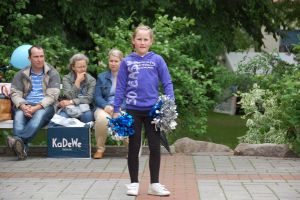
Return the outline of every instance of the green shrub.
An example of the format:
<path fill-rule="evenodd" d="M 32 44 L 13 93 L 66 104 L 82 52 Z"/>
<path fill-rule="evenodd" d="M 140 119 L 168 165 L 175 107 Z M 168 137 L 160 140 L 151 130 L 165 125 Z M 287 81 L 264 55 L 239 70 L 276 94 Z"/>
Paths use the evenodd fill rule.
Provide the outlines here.
<path fill-rule="evenodd" d="M 186 127 L 186 131 L 197 134 L 202 134 L 206 132 L 207 114 L 208 109 L 214 103 L 206 96 L 209 90 L 215 90 L 213 76 L 210 76 L 215 72 L 212 72 L 204 66 L 203 62 L 192 57 L 186 50 L 186 45 L 197 45 L 192 43 L 199 38 L 201 37 L 189 31 L 189 27 L 194 26 L 194 20 L 185 18 L 175 17 L 171 19 L 166 15 L 165 16 L 157 15 L 153 25 L 155 41 L 152 50 L 163 56 L 166 61 L 167 62 L 174 86 L 174 90 L 179 113 L 179 123 Z M 126 55 L 132 52 L 131 43 L 131 35 L 133 30 L 132 19 L 124 19 L 120 18 L 115 26 L 109 27 L 107 29 L 107 33 L 104 37 L 96 33 L 91 33 L 93 39 L 96 46 L 95 50 L 89 50 L 89 57 L 93 58 L 93 62 L 98 63 L 104 67 L 97 68 L 97 72 L 103 71 L 107 66 L 107 54 L 110 49 L 114 47 L 118 48 L 123 51 Z M 187 36 L 189 40 L 185 40 Z"/>
<path fill-rule="evenodd" d="M 257 58 L 243 65 L 244 68 L 240 71 L 248 72 L 248 74 L 252 74 L 249 78 L 254 82 L 256 82 L 249 91 L 238 93 L 241 97 L 241 106 L 244 110 L 245 114 L 243 118 L 247 119 L 246 125 L 248 128 L 247 134 L 239 138 L 240 142 L 255 143 L 271 143 L 288 144 L 298 153 L 300 153 L 300 100 L 300 81 L 300 68 L 299 64 L 291 65 L 282 61 L 280 61 L 276 55 L 268 54 L 268 55 Z M 257 74 L 258 69 L 259 71 L 264 73 Z"/>

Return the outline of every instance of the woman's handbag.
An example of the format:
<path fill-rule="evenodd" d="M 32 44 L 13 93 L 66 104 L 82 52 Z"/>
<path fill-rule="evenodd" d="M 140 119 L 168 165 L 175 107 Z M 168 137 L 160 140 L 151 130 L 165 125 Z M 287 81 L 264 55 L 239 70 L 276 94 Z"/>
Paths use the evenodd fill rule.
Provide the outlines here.
<path fill-rule="evenodd" d="M 1 87 L 0 85 L 1 90 L 0 99 L 0 121 L 11 120 L 12 118 L 11 107 L 12 109 L 11 101 L 9 97 L 9 94 L 7 86 L 3 85 Z"/>
<path fill-rule="evenodd" d="M 66 106 L 64 110 L 65 110 L 65 112 L 70 116 L 68 117 L 76 118 L 80 117 L 82 114 L 83 113 L 90 110 L 90 108 L 89 104 L 80 104 L 78 105 L 72 105 Z"/>

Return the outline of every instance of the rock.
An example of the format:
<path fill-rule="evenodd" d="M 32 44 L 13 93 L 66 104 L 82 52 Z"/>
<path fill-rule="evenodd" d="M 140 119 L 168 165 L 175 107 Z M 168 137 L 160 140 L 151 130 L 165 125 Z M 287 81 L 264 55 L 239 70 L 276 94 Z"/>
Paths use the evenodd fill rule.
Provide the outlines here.
<path fill-rule="evenodd" d="M 276 157 L 293 157 L 295 156 L 293 152 L 289 149 L 288 145 L 284 144 L 273 144 L 269 143 L 259 144 L 253 144 L 241 143 L 236 147 L 234 151 L 234 155 L 251 156 L 257 156 Z"/>
<path fill-rule="evenodd" d="M 174 144 L 176 153 L 188 153 L 207 152 L 227 152 L 231 153 L 234 151 L 227 146 L 221 144 L 211 143 L 212 142 L 199 141 L 193 140 L 187 137 L 183 137 L 185 138 L 178 139 Z"/>

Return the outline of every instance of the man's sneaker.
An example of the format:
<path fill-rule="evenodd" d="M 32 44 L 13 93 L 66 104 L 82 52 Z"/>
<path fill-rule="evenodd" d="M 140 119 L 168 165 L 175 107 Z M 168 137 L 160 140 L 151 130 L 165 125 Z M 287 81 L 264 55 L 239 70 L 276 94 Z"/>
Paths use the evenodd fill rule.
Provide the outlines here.
<path fill-rule="evenodd" d="M 9 150 L 13 150 L 14 146 L 16 141 L 14 137 L 10 136 L 8 136 L 6 142 L 7 142 L 7 146 L 11 149 Z"/>
<path fill-rule="evenodd" d="M 127 195 L 136 196 L 138 195 L 139 185 L 139 183 L 130 183 L 132 184 L 128 184 L 126 185 L 127 189 L 127 193 L 126 193 Z"/>
<path fill-rule="evenodd" d="M 153 183 L 149 185 L 148 190 L 148 194 L 153 195 L 162 196 L 166 196 L 170 195 L 170 192 L 166 189 L 164 185 L 162 185 L 159 183 Z"/>
<path fill-rule="evenodd" d="M 15 151 L 17 155 L 19 160 L 25 160 L 27 158 L 27 154 L 25 146 L 23 141 L 21 141 L 23 140 L 17 137 L 14 137 L 15 139 L 14 151 Z"/>

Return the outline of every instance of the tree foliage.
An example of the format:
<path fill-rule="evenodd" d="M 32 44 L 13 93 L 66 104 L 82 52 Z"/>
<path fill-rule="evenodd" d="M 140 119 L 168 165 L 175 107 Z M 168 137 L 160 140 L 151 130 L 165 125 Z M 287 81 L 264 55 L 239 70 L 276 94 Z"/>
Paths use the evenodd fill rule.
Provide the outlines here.
<path fill-rule="evenodd" d="M 33 33 L 32 30 L 33 25 L 37 20 L 42 19 L 42 15 L 34 15 L 27 13 L 23 14 L 22 12 L 26 7 L 28 0 L 21 0 L 16 2 L 2 1 L 0 3 L 0 16 L 1 20 L 0 27 L 0 38 L 1 42 L 0 47 L 0 66 L 8 65 L 11 52 L 15 49 L 14 48 L 20 45 L 24 42 L 30 41 Z"/>
<path fill-rule="evenodd" d="M 74 0 L 42 0 L 38 1 L 30 0 L 0 1 L 0 37 L 1 41 L 0 48 L 0 68 L 4 73 L 1 81 L 10 81 L 16 70 L 8 66 L 10 56 L 15 48 L 23 44 L 40 44 L 45 47 L 47 61 L 52 64 L 63 74 L 67 73 L 67 67 L 68 60 L 74 53 L 81 52 L 87 54 L 91 61 L 89 67 L 90 72 L 94 75 L 104 70 L 107 63 L 107 53 L 110 48 L 117 47 L 127 54 L 132 51 L 130 44 L 130 36 L 133 28 L 140 23 L 144 23 L 155 28 L 156 41 L 152 49 L 163 56 L 169 64 L 175 87 L 176 98 L 182 117 L 182 124 L 186 123 L 187 130 L 196 132 L 195 127 L 197 127 L 199 133 L 205 133 L 206 111 L 213 104 L 212 100 L 221 92 L 221 84 L 228 85 L 231 74 L 226 75 L 217 64 L 217 57 L 226 51 L 246 48 L 251 45 L 259 49 L 262 43 L 263 36 L 260 28 L 265 27 L 267 32 L 277 33 L 281 25 L 286 28 L 294 17 L 299 20 L 299 3 L 295 1 L 284 1 L 276 4 L 269 0 L 233 0 L 229 1 L 223 0 L 191 0 L 187 1 L 179 0 L 174 1 L 168 0 L 145 0 L 139 1 L 127 0 L 123 1 L 111 0 L 88 0 L 84 1 Z"/>
<path fill-rule="evenodd" d="M 101 1 L 94 0 L 78 1 L 62 0 L 58 1 L 46 0 L 36 1 L 22 0 L 20 1 L 8 1 L 1 6 L 5 12 L 11 10 L 20 11 L 20 14 L 28 14 L 34 16 L 43 16 L 43 19 L 37 21 L 36 26 L 32 26 L 32 30 L 35 34 L 44 35 L 59 35 L 71 45 L 83 50 L 92 49 L 94 45 L 89 32 L 96 32 L 101 35 L 105 35 L 107 31 L 106 27 L 113 25 L 120 18 L 129 18 L 134 12 L 133 23 L 136 25 L 144 20 L 148 24 L 152 24 L 157 13 L 164 14 L 171 16 L 185 17 L 195 19 L 195 26 L 191 28 L 205 39 L 199 44 L 199 48 L 193 49 L 195 56 L 214 56 L 223 52 L 224 48 L 228 50 L 234 50 L 239 48 L 232 42 L 235 36 L 234 32 L 239 28 L 257 42 L 256 47 L 260 48 L 263 37 L 261 30 L 262 26 L 266 27 L 266 31 L 272 33 L 277 33 L 281 25 L 287 27 L 291 20 L 298 17 L 299 5 L 298 1 L 293 1 L 287 0 L 280 3 L 273 3 L 269 0 L 248 0 L 244 1 L 236 0 L 229 1 L 223 0 L 192 0 L 186 1 L 180 0 L 176 1 L 166 0 L 151 0 L 135 1 L 131 0 L 121 1 L 114 0 L 110 1 L 105 0 Z"/>
<path fill-rule="evenodd" d="M 279 3 L 273 3 L 269 0 L 248 0 L 244 1 L 236 0 L 229 1 L 221 0 L 193 0 L 185 1 L 179 0 L 175 1 L 167 0 L 151 0 L 135 1 L 131 0 L 121 1 L 114 0 L 110 1 L 105 0 L 101 1 L 94 0 L 78 1 L 62 0 L 58 1 L 48 0 L 35 1 L 23 0 L 17 0 L 13 1 L 2 1 L 0 11 L 1 20 L 0 25 L 0 34 L 2 45 L 8 47 L 2 51 L 0 62 L 0 66 L 6 66 L 10 55 L 14 48 L 23 43 L 28 43 L 42 36 L 47 37 L 57 36 L 67 48 L 75 47 L 80 50 L 87 51 L 95 48 L 95 43 L 90 32 L 94 32 L 104 37 L 108 32 L 107 28 L 112 26 L 121 18 L 125 19 L 132 18 L 132 24 L 136 26 L 142 21 L 148 24 L 153 24 L 156 14 L 167 15 L 171 17 L 175 16 L 183 18 L 195 19 L 195 26 L 190 27 L 196 34 L 201 35 L 202 40 L 196 40 L 198 46 L 191 48 L 186 47 L 189 54 L 201 59 L 210 66 L 215 64 L 216 60 L 216 56 L 221 54 L 225 51 L 248 48 L 246 47 L 253 44 L 258 50 L 262 43 L 263 36 L 261 32 L 262 27 L 265 27 L 267 32 L 276 33 L 280 28 L 280 26 L 287 27 L 293 19 L 299 20 L 298 11 L 300 6 L 298 1 L 286 0 Z"/>
<path fill-rule="evenodd" d="M 151 49 L 164 57 L 169 67 L 175 90 L 176 102 L 178 105 L 180 117 L 182 124 L 186 126 L 186 131 L 197 134 L 203 134 L 206 130 L 206 125 L 207 111 L 212 103 L 206 96 L 208 89 L 212 89 L 213 81 L 212 76 L 210 76 L 202 61 L 194 58 L 187 54 L 186 50 L 186 46 L 191 46 L 196 45 L 189 41 L 200 38 L 189 29 L 194 26 L 194 20 L 185 18 L 174 17 L 171 19 L 166 15 L 156 15 L 153 27 L 155 35 L 155 42 Z M 111 27 L 108 27 L 106 36 L 102 37 L 96 33 L 90 33 L 96 45 L 96 49 L 89 51 L 89 56 L 98 59 L 93 61 L 101 64 L 104 68 L 97 68 L 99 71 L 104 70 L 107 65 L 107 53 L 111 48 L 116 47 L 123 51 L 126 55 L 133 51 L 131 45 L 132 24 L 133 20 L 130 18 L 125 20 L 125 19 L 120 18 L 115 26 Z M 192 117 L 191 113 L 197 113 L 198 118 Z M 182 40 L 188 36 L 191 40 Z"/>
<path fill-rule="evenodd" d="M 240 94 L 242 98 L 240 103 L 245 113 L 243 117 L 247 119 L 246 125 L 248 128 L 247 134 L 240 138 L 240 142 L 255 143 L 277 143 L 290 144 L 293 149 L 298 153 L 300 153 L 300 96 L 300 84 L 299 80 L 300 76 L 300 64 L 291 65 L 278 59 L 277 55 L 267 54 L 256 58 L 240 66 L 243 70 L 238 73 L 247 73 L 251 80 L 255 83 L 251 89 Z"/>

